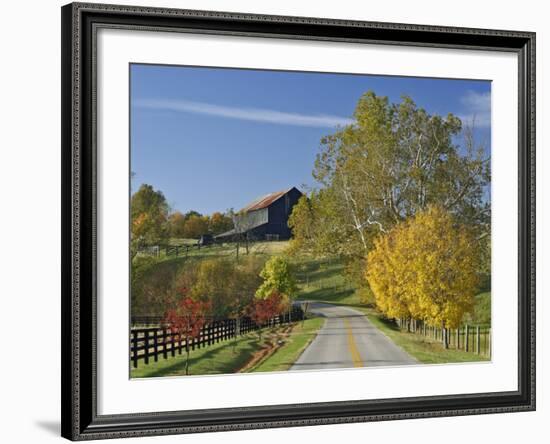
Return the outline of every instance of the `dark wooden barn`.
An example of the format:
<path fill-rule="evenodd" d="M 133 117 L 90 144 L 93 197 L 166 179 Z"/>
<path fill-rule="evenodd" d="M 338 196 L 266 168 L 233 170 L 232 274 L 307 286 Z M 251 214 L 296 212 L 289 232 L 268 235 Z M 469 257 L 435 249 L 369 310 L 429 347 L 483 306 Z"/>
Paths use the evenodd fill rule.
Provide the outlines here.
<path fill-rule="evenodd" d="M 235 227 L 230 231 L 217 235 L 215 239 L 222 242 L 227 241 L 232 241 L 244 236 L 250 240 L 288 240 L 291 236 L 291 231 L 288 225 L 288 220 L 294 206 L 303 194 L 295 187 L 285 190 L 268 194 L 254 201 L 242 209 L 234 219 Z"/>

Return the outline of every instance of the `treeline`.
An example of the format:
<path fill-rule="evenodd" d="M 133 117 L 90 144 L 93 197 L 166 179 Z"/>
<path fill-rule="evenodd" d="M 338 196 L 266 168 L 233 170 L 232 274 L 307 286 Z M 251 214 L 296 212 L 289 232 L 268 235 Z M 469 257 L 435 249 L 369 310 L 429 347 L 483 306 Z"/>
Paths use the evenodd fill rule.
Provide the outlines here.
<path fill-rule="evenodd" d="M 490 203 L 487 196 L 490 182 L 490 158 L 483 144 L 476 143 L 473 129 L 451 113 L 445 116 L 429 113 L 405 96 L 398 104 L 368 91 L 359 100 L 354 113 L 354 122 L 323 138 L 313 169 L 317 186 L 295 206 L 289 221 L 293 236 L 291 251 L 297 254 L 304 251 L 317 255 L 338 255 L 345 261 L 347 272 L 357 285 L 367 301 L 375 302 L 379 309 L 390 318 L 406 314 L 434 323 L 454 325 L 472 308 L 475 293 L 490 273 Z"/>
<path fill-rule="evenodd" d="M 227 214 L 219 212 L 215 212 L 211 215 L 203 215 L 195 211 L 190 211 L 184 214 L 178 211 L 176 211 L 169 216 L 168 220 L 170 237 L 194 239 L 198 238 L 204 234 L 209 234 L 216 235 L 233 229 L 233 221 L 231 216 Z"/>
<path fill-rule="evenodd" d="M 175 309 L 185 297 L 202 303 L 207 316 L 211 319 L 243 318 L 244 315 L 254 317 L 266 312 L 274 316 L 280 313 L 267 310 L 267 308 L 285 310 L 290 308 L 297 291 L 297 284 L 289 262 L 284 257 L 274 256 L 267 260 L 261 256 L 252 255 L 243 257 L 238 261 L 228 258 L 219 257 L 197 260 L 189 260 L 182 263 L 175 261 L 162 261 L 146 256 L 139 256 L 134 259 L 131 286 L 132 316 L 163 316 L 169 311 Z M 272 304 L 277 301 L 276 307 Z"/>
<path fill-rule="evenodd" d="M 131 196 L 131 240 L 132 258 L 143 246 L 161 244 L 167 241 L 170 237 L 196 239 L 205 234 L 220 234 L 233 228 L 233 217 L 231 212 L 227 213 L 216 212 L 211 215 L 203 215 L 195 211 L 190 211 L 184 214 L 178 211 L 172 212 L 162 191 L 156 190 L 149 184 L 142 184 L 138 190 Z"/>

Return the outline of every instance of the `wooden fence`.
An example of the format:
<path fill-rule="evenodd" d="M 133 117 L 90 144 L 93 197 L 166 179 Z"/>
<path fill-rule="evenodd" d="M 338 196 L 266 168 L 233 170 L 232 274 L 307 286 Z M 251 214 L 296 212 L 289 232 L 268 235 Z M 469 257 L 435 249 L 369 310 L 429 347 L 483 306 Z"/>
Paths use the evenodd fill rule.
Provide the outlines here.
<path fill-rule="evenodd" d="M 226 319 L 212 322 L 204 326 L 198 336 L 190 339 L 188 344 L 184 337 L 173 331 L 167 326 L 160 326 L 145 328 L 132 328 L 130 332 L 130 361 L 134 368 L 138 368 L 138 362 L 142 361 L 147 365 L 152 361 L 157 362 L 160 356 L 165 359 L 176 356 L 176 353 L 181 355 L 183 351 L 203 348 L 235 337 L 237 333 L 237 319 Z M 249 318 L 241 318 L 238 335 L 240 336 L 264 327 L 270 327 L 285 324 L 303 319 L 304 313 L 300 307 L 294 306 L 290 313 L 286 312 L 269 320 L 266 324 L 259 326 Z"/>
<path fill-rule="evenodd" d="M 202 245 L 197 242 L 192 244 L 174 245 L 175 246 L 167 245 L 159 245 L 147 246 L 140 248 L 139 252 L 142 254 L 156 257 L 160 257 L 163 250 L 167 257 L 173 256 L 178 257 L 187 257 L 190 252 L 194 250 L 208 249 L 214 247 L 219 246 L 219 243 L 211 243 L 206 245 Z"/>
<path fill-rule="evenodd" d="M 399 327 L 411 333 L 422 335 L 444 343 L 445 340 L 449 348 L 470 352 L 491 358 L 491 328 L 486 326 L 478 326 L 464 325 L 456 329 L 444 328 L 430 326 L 418 320 L 402 319 L 397 319 L 396 321 Z"/>

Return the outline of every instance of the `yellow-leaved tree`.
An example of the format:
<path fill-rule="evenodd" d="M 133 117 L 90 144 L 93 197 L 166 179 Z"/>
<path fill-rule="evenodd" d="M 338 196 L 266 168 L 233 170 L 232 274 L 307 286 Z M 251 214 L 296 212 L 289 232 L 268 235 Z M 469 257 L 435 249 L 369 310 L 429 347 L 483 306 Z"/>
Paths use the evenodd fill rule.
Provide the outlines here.
<path fill-rule="evenodd" d="M 429 325 L 445 328 L 457 328 L 465 314 L 473 309 L 474 299 L 479 283 L 480 256 L 477 243 L 470 230 L 456 222 L 452 215 L 439 206 L 431 206 L 426 210 L 397 225 L 387 233 L 378 237 L 367 257 L 366 277 L 373 292 L 377 306 L 387 316 L 393 318 L 410 318 L 422 320 Z"/>

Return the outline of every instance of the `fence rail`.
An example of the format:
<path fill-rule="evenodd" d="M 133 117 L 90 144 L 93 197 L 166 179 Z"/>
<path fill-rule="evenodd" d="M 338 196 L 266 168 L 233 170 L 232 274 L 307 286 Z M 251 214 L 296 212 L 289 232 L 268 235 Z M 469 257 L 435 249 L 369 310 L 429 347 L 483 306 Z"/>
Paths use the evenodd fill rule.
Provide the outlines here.
<path fill-rule="evenodd" d="M 464 325 L 456 329 L 444 328 L 430 326 L 421 321 L 408 319 L 397 319 L 396 322 L 399 327 L 411 333 L 422 335 L 447 344 L 448 347 L 457 350 L 461 350 L 473 353 L 491 358 L 491 327 L 473 325 Z"/>
<path fill-rule="evenodd" d="M 211 322 L 203 327 L 199 335 L 187 341 L 183 335 L 173 331 L 167 326 L 159 326 L 146 328 L 132 328 L 130 332 L 130 361 L 134 368 L 138 368 L 138 362 L 142 361 L 147 365 L 152 361 L 157 362 L 160 357 L 164 358 L 173 357 L 177 354 L 181 355 L 183 351 L 199 349 L 240 336 L 264 327 L 270 327 L 285 324 L 303 319 L 304 313 L 300 307 L 296 306 L 290 311 L 272 318 L 265 324 L 260 326 L 247 317 L 241 318 L 237 329 L 237 319 L 227 319 Z M 155 317 L 148 317 L 148 320 L 159 319 Z"/>
<path fill-rule="evenodd" d="M 208 249 L 221 245 L 218 243 L 214 242 L 204 245 L 197 242 L 192 244 L 172 245 L 162 245 L 144 246 L 139 249 L 139 253 L 150 256 L 160 257 L 163 250 L 167 257 L 173 256 L 178 257 L 187 257 L 189 253 L 195 250 Z"/>

